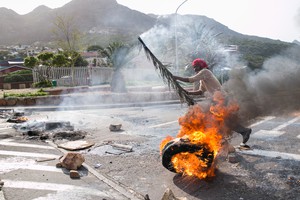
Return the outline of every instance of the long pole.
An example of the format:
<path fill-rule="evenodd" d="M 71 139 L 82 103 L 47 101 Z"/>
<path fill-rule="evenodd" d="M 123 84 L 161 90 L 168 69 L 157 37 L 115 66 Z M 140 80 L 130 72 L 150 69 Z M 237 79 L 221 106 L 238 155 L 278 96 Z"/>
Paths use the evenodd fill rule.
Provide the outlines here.
<path fill-rule="evenodd" d="M 175 70 L 177 74 L 178 71 L 178 48 L 177 33 L 177 13 L 179 9 L 184 3 L 188 1 L 189 0 L 186 0 L 182 2 L 177 8 L 175 12 Z"/>

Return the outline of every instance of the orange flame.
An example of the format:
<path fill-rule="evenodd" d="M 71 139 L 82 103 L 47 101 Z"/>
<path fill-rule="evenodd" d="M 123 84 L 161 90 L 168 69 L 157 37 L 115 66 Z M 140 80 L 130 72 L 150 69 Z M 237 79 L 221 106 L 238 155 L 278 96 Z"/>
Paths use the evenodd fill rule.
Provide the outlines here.
<path fill-rule="evenodd" d="M 203 156 L 203 149 L 200 150 L 194 153 L 185 152 L 174 155 L 171 161 L 176 172 L 184 175 L 195 176 L 201 179 L 209 177 L 215 176 L 215 159 L 221 147 L 221 143 L 223 138 L 228 135 L 231 131 L 226 124 L 226 119 L 230 118 L 231 114 L 237 112 L 239 108 L 236 102 L 228 101 L 221 92 L 216 92 L 213 97 L 212 104 L 207 107 L 198 105 L 191 106 L 186 114 L 178 119 L 181 128 L 176 138 L 186 138 L 191 144 L 204 145 L 208 152 L 213 152 L 213 163 L 208 163 L 207 159 L 202 160 L 197 157 Z M 173 139 L 171 136 L 167 136 L 160 144 L 160 150 L 162 151 L 166 144 Z"/>

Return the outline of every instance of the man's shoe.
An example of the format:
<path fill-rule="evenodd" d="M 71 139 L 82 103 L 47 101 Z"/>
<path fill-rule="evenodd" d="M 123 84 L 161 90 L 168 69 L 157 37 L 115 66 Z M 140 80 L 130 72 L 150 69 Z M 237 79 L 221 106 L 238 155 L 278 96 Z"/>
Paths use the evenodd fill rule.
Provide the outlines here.
<path fill-rule="evenodd" d="M 247 130 L 241 133 L 241 134 L 243 138 L 243 142 L 245 145 L 248 140 L 249 140 L 251 132 L 252 132 L 252 129 L 251 128 L 247 128 Z"/>

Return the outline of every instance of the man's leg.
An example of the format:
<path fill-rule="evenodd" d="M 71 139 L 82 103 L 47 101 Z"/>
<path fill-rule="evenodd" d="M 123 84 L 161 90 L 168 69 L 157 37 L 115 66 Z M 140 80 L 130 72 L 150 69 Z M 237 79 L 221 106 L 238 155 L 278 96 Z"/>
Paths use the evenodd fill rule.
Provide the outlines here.
<path fill-rule="evenodd" d="M 243 139 L 243 142 L 245 145 L 248 140 L 249 140 L 251 132 L 252 132 L 252 129 L 250 128 L 243 127 L 242 125 L 238 124 L 238 126 L 237 124 L 233 130 L 238 133 L 242 135 Z"/>

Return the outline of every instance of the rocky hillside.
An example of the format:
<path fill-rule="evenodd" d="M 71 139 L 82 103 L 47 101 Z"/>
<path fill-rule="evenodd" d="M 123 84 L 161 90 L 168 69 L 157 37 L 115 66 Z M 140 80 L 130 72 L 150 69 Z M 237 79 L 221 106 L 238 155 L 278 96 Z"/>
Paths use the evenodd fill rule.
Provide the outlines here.
<path fill-rule="evenodd" d="M 158 24 L 163 24 L 167 26 L 172 26 L 172 20 L 174 20 L 174 15 L 165 16 L 163 17 L 152 15 L 148 15 L 128 8 L 122 5 L 118 4 L 116 0 L 73 0 L 60 8 L 52 9 L 45 6 L 38 7 L 28 14 L 20 15 L 10 9 L 0 8 L 0 45 L 25 44 L 31 44 L 35 42 L 47 43 L 53 41 L 53 35 L 54 23 L 57 17 L 72 17 L 78 29 L 85 34 L 86 38 L 85 42 L 88 44 L 99 44 L 99 41 L 105 41 L 114 40 L 117 38 L 126 38 L 124 39 L 136 38 L 141 34 Z M 226 26 L 212 19 L 205 16 L 193 15 L 185 15 L 180 17 L 188 18 L 196 22 L 202 22 L 208 27 L 213 28 L 216 33 L 222 33 L 221 38 L 226 41 L 233 37 L 242 38 L 248 37 L 255 40 L 266 39 L 262 38 L 243 35 L 231 30 Z"/>

